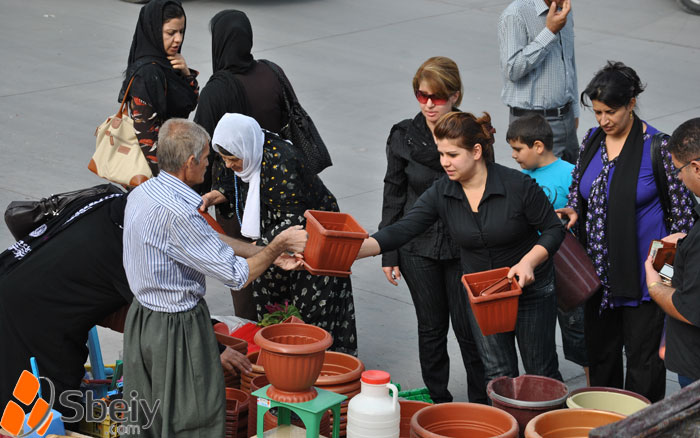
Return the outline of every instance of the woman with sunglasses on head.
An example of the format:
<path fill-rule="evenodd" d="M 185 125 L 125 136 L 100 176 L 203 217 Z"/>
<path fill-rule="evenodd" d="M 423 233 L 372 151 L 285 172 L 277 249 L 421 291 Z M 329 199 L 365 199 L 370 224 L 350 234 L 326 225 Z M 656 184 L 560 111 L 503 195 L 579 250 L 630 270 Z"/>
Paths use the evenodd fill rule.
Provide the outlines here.
<path fill-rule="evenodd" d="M 399 249 L 384 253 L 382 259 L 383 270 L 388 281 L 395 286 L 403 275 L 411 294 L 417 316 L 419 353 L 422 378 L 434 403 L 450 402 L 454 399 L 448 389 L 449 371 L 449 358 L 447 350 L 447 336 L 451 320 L 459 344 L 463 362 L 467 372 L 468 394 L 470 402 L 487 403 L 483 366 L 466 315 L 467 299 L 460 281 L 461 273 L 458 247 L 450 237 L 442 221 L 438 220 L 427 230 Z M 457 65 L 451 59 L 444 57 L 431 57 L 420 66 L 413 79 L 413 90 L 421 111 L 412 119 L 403 120 L 392 127 L 386 146 L 387 164 L 384 187 L 381 229 L 397 221 L 409 211 L 419 196 L 444 174 L 433 135 L 435 125 L 440 117 L 456 108 L 462 100 L 462 85 Z"/>
<path fill-rule="evenodd" d="M 197 105 L 199 87 L 196 79 L 198 72 L 189 68 L 181 52 L 186 26 L 186 15 L 178 0 L 151 0 L 148 4 L 142 7 L 139 16 L 132 42 L 125 76 L 119 96 L 121 102 L 132 79 L 127 99 L 139 143 L 154 176 L 158 174 L 157 155 L 157 139 L 160 126 L 167 120 L 174 117 L 187 118 Z"/>
<path fill-rule="evenodd" d="M 434 182 L 417 200 L 401 219 L 379 231 L 363 242 L 358 258 L 376 255 L 401 247 L 440 220 L 460 249 L 461 274 L 478 272 L 510 266 L 508 277 L 524 289 L 520 297 L 515 331 L 483 336 L 470 308 L 465 305 L 471 329 L 483 362 L 487 381 L 502 376 L 516 377 L 519 373 L 516 340 L 526 373 L 561 379 L 555 345 L 556 301 L 552 256 L 563 240 L 565 231 L 545 193 L 534 180 L 518 171 L 494 163 L 494 133 L 488 113 L 479 118 L 469 113 L 450 112 L 439 119 L 433 131 L 442 168 L 447 175 Z"/>
<path fill-rule="evenodd" d="M 664 312 L 650 298 L 645 281 L 644 263 L 652 240 L 662 238 L 670 233 L 687 232 L 693 223 L 691 195 L 683 185 L 673 177 L 673 165 L 667 145 L 667 137 L 655 136 L 659 131 L 638 117 L 635 111 L 638 95 L 645 89 L 636 72 L 622 63 L 609 61 L 593 78 L 581 95 L 581 104 L 592 107 L 599 126 L 589 130 L 583 140 L 578 161 L 572 175 L 568 207 L 556 211 L 568 218 L 567 228 L 573 228 L 592 261 L 603 286 L 585 305 L 584 327 L 590 367 L 590 385 L 623 388 L 640 394 L 655 402 L 665 397 L 665 367 L 657 352 L 664 326 Z M 623 346 L 627 360 L 626 375 L 623 380 Z M 652 151 L 652 144 L 657 145 L 658 151 Z"/>

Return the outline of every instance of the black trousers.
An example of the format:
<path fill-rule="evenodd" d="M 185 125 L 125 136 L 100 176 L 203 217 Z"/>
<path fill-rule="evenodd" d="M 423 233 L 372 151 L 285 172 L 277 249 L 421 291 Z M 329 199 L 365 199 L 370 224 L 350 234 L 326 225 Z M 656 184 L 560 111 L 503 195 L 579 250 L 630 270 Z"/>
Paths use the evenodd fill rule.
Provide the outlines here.
<path fill-rule="evenodd" d="M 654 301 L 643 302 L 637 307 L 620 307 L 598 313 L 603 292 L 599 292 L 586 302 L 584 321 L 585 337 L 590 369 L 590 386 L 604 386 L 625 389 L 643 395 L 653 402 L 663 399 L 665 395 L 666 377 L 666 370 L 663 362 L 657 354 L 662 334 L 664 321 L 664 313 Z M 623 346 L 627 360 L 626 367 L 626 374 L 623 381 Z"/>
<path fill-rule="evenodd" d="M 449 329 L 450 319 L 459 344 L 464 365 L 467 372 L 468 396 L 470 402 L 487 404 L 485 372 L 472 334 L 467 315 L 467 297 L 461 282 L 461 268 L 459 259 L 446 260 L 440 261 L 416 255 L 400 249 L 400 269 L 412 296 L 418 323 L 419 356 L 423 381 L 429 390 L 431 398 L 437 403 L 451 402 L 453 398 L 448 389 L 449 373 L 449 358 L 447 350 L 447 336 Z"/>

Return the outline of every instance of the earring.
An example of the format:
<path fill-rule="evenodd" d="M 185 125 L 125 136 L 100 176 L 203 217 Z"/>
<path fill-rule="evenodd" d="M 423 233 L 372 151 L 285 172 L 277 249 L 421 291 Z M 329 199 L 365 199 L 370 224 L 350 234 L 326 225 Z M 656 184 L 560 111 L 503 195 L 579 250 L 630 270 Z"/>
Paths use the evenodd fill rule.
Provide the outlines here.
<path fill-rule="evenodd" d="M 634 113 L 632 112 L 630 112 L 630 120 L 633 120 L 634 118 Z"/>

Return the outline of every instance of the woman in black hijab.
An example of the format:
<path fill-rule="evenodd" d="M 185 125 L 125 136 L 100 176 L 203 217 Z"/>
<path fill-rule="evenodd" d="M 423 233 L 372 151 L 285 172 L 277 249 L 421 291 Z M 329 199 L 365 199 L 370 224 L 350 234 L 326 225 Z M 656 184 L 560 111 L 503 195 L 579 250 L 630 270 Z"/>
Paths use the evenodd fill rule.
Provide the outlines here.
<path fill-rule="evenodd" d="M 186 27 L 186 17 L 180 2 L 176 0 L 152 0 L 141 9 L 132 42 L 125 77 L 119 96 L 121 102 L 132 77 L 134 78 L 129 94 L 131 113 L 140 146 L 154 175 L 158 174 L 157 159 L 157 137 L 160 126 L 167 120 L 174 117 L 187 118 L 197 105 L 198 93 L 197 72 L 188 67 L 184 57 L 180 54 Z"/>
<path fill-rule="evenodd" d="M 206 85 L 202 90 L 194 121 L 202 126 L 211 135 L 222 116 L 227 113 L 240 113 L 254 118 L 263 129 L 278 133 L 286 123 L 283 112 L 285 107 L 283 89 L 277 76 L 267 63 L 255 60 L 251 53 L 253 42 L 251 23 L 245 13 L 237 10 L 224 10 L 215 15 L 209 23 L 212 36 L 212 61 L 213 73 Z M 216 208 L 216 219 L 229 236 L 241 238 L 238 216 L 242 215 L 242 206 L 236 207 L 235 202 L 228 202 L 222 193 L 230 193 L 232 198 L 237 190 L 245 189 L 246 184 L 225 167 L 218 154 L 212 154 L 204 182 L 194 188 L 201 194 L 206 194 L 214 188 L 219 196 Z M 256 312 L 252 302 L 252 288 L 248 287 L 243 290 L 232 293 L 236 315 L 250 319 L 256 319 Z"/>

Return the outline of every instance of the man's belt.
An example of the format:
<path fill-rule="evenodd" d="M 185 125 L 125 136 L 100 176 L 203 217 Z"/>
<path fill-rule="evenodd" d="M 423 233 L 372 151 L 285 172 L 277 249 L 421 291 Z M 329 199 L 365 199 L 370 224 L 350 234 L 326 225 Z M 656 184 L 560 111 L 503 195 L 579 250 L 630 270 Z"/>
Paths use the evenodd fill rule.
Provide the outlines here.
<path fill-rule="evenodd" d="M 563 106 L 558 108 L 546 109 L 529 109 L 513 107 L 510 107 L 510 111 L 512 115 L 517 117 L 521 117 L 525 115 L 535 113 L 540 114 L 546 117 L 560 117 L 566 114 L 570 111 L 571 107 L 571 102 L 569 102 Z"/>

